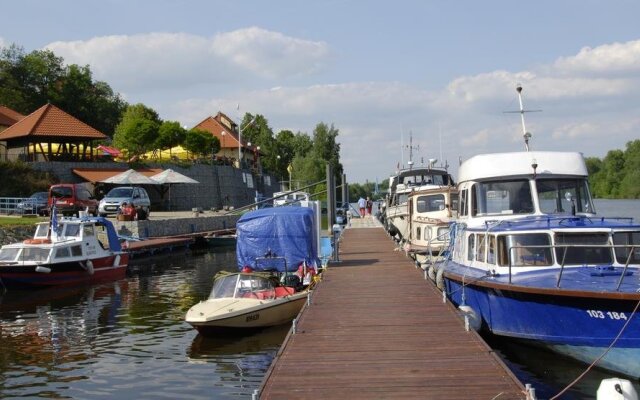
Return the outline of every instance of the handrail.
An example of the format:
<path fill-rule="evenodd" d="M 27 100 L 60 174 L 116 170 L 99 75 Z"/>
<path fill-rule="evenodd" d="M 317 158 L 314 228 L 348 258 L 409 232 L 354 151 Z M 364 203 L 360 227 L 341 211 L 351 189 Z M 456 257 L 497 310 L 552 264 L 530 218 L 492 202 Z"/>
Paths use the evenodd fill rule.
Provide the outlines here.
<path fill-rule="evenodd" d="M 621 275 L 616 287 L 616 291 L 619 291 L 627 271 L 635 250 L 638 245 L 636 244 L 623 245 L 607 244 L 556 244 L 554 245 L 524 245 L 510 246 L 508 249 L 508 253 L 509 283 L 512 284 L 512 271 L 514 255 L 512 251 L 516 249 L 548 249 L 552 250 L 552 259 L 555 250 L 560 248 L 564 249 L 561 262 L 559 262 L 560 270 L 556 285 L 557 288 L 560 288 L 560 284 L 565 267 L 566 255 L 569 248 L 605 248 L 613 251 L 618 248 L 629 249 L 629 255 L 626 259 Z M 612 264 L 617 260 L 614 251 L 612 260 Z M 550 266 L 552 266 L 559 263 L 555 263 Z"/>

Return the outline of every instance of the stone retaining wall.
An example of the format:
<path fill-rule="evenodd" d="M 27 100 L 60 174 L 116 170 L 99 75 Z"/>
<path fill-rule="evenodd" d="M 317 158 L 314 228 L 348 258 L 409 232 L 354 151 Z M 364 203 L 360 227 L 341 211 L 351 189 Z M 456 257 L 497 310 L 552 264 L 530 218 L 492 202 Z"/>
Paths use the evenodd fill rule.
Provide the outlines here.
<path fill-rule="evenodd" d="M 117 221 L 113 224 L 120 235 L 144 238 L 168 236 L 174 236 L 225 229 L 235 228 L 239 215 L 227 215 L 223 216 L 201 216 L 190 218 L 181 218 L 161 220 L 127 221 Z"/>
<path fill-rule="evenodd" d="M 145 167 L 166 169 L 170 168 L 199 182 L 198 184 L 172 184 L 170 187 L 166 185 L 137 185 L 144 187 L 150 195 L 152 202 L 152 210 L 166 210 L 183 211 L 198 207 L 204 210 L 215 209 L 220 209 L 224 206 L 231 206 L 237 208 L 254 202 L 258 192 L 267 197 L 272 197 L 274 193 L 280 191 L 280 185 L 275 177 L 267 174 L 255 175 L 248 170 L 241 170 L 230 166 L 216 165 L 194 164 L 187 168 L 171 164 L 158 164 L 146 164 Z M 117 168 L 128 169 L 127 164 L 111 162 L 90 163 L 86 162 L 34 162 L 30 163 L 34 169 L 54 173 L 63 183 L 77 183 L 85 181 L 73 173 L 74 168 L 94 169 Z"/>

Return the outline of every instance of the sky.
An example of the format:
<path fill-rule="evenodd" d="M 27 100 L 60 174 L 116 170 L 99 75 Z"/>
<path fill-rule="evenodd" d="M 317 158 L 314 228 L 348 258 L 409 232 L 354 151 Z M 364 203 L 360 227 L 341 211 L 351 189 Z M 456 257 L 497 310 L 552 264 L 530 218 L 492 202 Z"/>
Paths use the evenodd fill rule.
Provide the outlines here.
<path fill-rule="evenodd" d="M 89 65 L 96 80 L 105 81 L 129 103 L 142 103 L 156 110 L 162 119 L 176 121 L 190 127 L 221 110 L 239 123 L 245 112 L 264 115 L 275 133 L 284 129 L 311 134 L 320 121 L 339 129 L 340 156 L 349 183 L 383 182 L 411 157 L 416 166 L 437 158 L 436 165 L 448 164 L 455 178 L 460 160 L 482 153 L 524 150 L 522 127 L 518 110 L 517 84 L 522 85 L 524 109 L 542 111 L 525 114 L 526 130 L 532 134 L 531 150 L 580 151 L 587 157 L 604 157 L 609 150 L 624 149 L 627 142 L 640 138 L 640 1 L 544 0 L 533 2 L 501 1 L 416 1 L 182 0 L 24 0 L 16 1 L 0 0 L 5 16 L 0 27 L 0 46 L 16 44 L 27 50 L 50 49 L 70 64 Z"/>

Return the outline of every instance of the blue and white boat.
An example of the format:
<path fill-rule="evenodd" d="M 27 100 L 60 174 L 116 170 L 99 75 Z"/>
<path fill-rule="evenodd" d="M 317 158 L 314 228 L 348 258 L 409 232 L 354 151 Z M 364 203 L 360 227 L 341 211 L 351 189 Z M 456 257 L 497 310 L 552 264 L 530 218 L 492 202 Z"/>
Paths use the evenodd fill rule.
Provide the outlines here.
<path fill-rule="evenodd" d="M 581 153 L 528 151 L 529 135 L 525 133 L 527 152 L 477 155 L 464 162 L 459 168 L 459 218 L 452 228 L 452 241 L 448 258 L 438 267 L 438 278 L 449 299 L 465 311 L 477 328 L 483 328 L 495 334 L 525 340 L 587 363 L 636 378 L 640 377 L 640 316 L 636 315 L 640 304 L 640 225 L 629 218 L 607 218 L 596 214 L 588 186 L 588 172 Z"/>

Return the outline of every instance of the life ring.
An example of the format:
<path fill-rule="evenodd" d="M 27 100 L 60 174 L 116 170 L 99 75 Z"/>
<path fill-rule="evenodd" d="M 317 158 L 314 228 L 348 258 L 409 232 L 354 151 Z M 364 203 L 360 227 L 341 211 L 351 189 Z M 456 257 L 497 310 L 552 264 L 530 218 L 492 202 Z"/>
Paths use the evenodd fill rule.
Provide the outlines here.
<path fill-rule="evenodd" d="M 46 244 L 51 243 L 51 240 L 47 238 L 43 239 L 27 239 L 22 242 L 25 244 Z"/>

